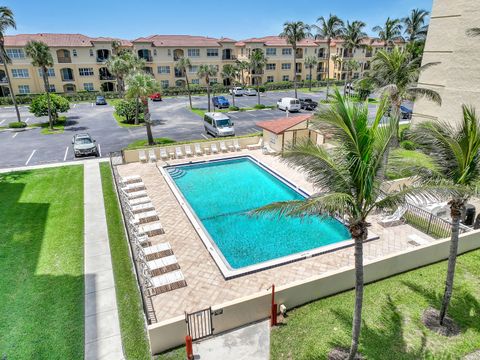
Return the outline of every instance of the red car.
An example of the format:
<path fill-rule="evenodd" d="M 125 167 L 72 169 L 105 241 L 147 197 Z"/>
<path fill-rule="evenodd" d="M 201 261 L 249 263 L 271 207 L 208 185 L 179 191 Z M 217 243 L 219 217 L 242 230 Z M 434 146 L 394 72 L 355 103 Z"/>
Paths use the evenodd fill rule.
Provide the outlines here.
<path fill-rule="evenodd" d="M 155 94 L 150 95 L 150 99 L 153 101 L 162 101 L 162 98 L 160 93 L 153 93 Z"/>

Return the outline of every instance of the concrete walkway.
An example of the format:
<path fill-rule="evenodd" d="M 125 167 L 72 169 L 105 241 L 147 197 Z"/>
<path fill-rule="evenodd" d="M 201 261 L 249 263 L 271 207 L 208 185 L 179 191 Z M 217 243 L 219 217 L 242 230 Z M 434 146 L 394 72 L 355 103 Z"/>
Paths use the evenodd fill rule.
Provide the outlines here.
<path fill-rule="evenodd" d="M 268 360 L 270 349 L 270 334 L 269 321 L 267 320 L 247 326 L 238 329 L 194 344 L 193 348 L 195 359 L 204 360 L 225 360 L 229 359 L 242 360 Z"/>
<path fill-rule="evenodd" d="M 95 162 L 85 162 L 84 167 L 84 200 L 85 234 L 84 240 L 85 262 L 85 359 L 89 360 L 98 359 L 110 359 L 115 360 L 124 359 L 123 355 L 114 281 L 109 244 L 99 164 Z"/>

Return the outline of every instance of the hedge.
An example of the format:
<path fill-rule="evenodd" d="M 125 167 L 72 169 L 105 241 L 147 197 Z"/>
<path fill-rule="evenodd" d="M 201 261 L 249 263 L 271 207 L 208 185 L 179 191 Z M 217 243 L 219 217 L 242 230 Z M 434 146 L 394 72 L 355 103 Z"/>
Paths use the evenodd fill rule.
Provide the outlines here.
<path fill-rule="evenodd" d="M 86 101 L 94 101 L 98 95 L 101 95 L 108 99 L 115 99 L 119 98 L 119 94 L 116 92 L 99 92 L 95 91 L 89 92 L 84 91 L 80 91 L 75 93 L 54 93 L 60 95 L 67 99 L 71 102 Z M 17 95 L 15 96 L 17 103 L 21 105 L 26 104 L 30 104 L 34 98 L 35 98 L 44 94 L 28 94 L 24 95 Z M 8 97 L 0 97 L 0 105 L 13 105 L 12 99 L 9 95 Z"/>

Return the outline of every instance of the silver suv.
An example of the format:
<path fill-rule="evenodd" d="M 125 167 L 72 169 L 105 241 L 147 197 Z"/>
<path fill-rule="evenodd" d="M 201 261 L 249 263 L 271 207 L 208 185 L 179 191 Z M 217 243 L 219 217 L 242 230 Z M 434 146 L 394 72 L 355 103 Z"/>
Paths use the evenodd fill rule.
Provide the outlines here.
<path fill-rule="evenodd" d="M 75 157 L 84 156 L 91 156 L 93 155 L 97 157 L 99 156 L 99 152 L 96 143 L 96 141 L 92 139 L 90 135 L 86 133 L 81 134 L 77 134 L 73 136 L 72 141 L 74 152 Z"/>

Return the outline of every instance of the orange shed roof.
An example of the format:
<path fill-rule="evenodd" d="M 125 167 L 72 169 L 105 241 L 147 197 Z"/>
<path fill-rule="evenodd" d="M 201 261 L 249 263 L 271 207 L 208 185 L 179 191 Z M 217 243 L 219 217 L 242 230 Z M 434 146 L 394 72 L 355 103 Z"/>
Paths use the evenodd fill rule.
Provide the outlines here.
<path fill-rule="evenodd" d="M 271 132 L 275 134 L 280 134 L 284 132 L 292 127 L 297 125 L 309 119 L 314 115 L 311 114 L 305 114 L 291 117 L 285 117 L 273 120 L 257 122 L 256 125 L 261 128 Z"/>

